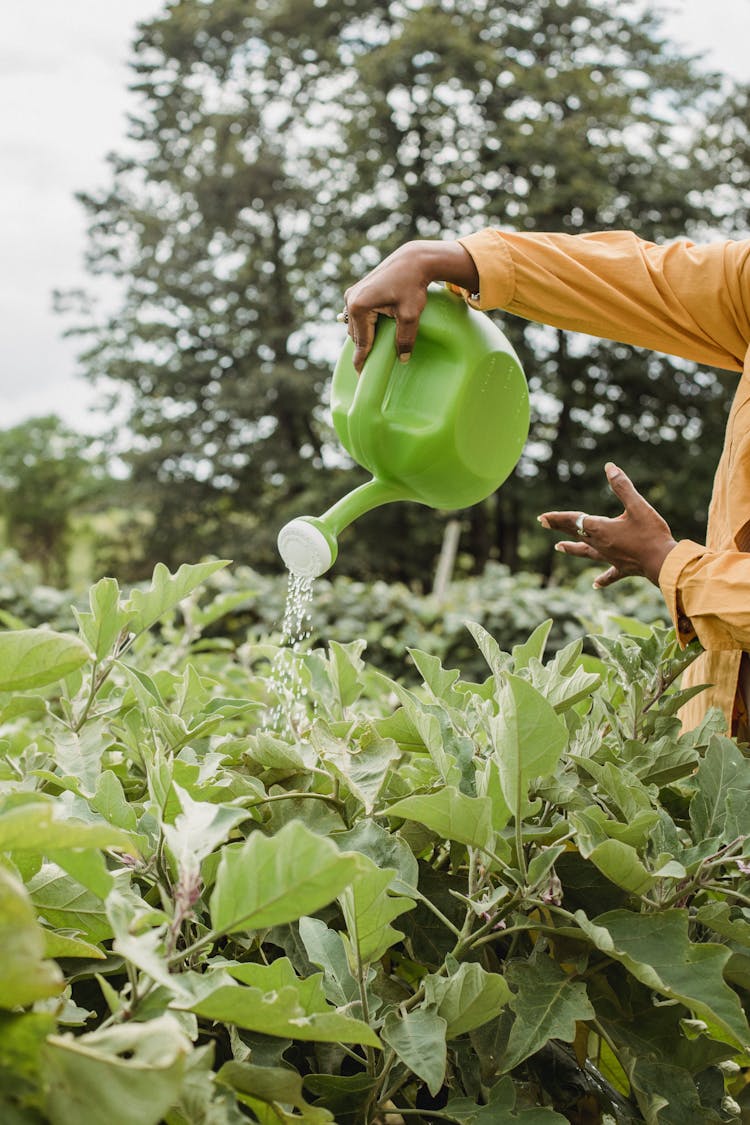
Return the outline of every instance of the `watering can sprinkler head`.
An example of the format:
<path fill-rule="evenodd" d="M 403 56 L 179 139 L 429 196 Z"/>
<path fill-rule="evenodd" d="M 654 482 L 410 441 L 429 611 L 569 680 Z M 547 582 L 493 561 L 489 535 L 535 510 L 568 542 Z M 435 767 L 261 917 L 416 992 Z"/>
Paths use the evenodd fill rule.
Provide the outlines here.
<path fill-rule="evenodd" d="M 310 580 L 320 576 L 332 566 L 337 556 L 338 548 L 336 538 L 320 519 L 308 515 L 290 520 L 279 532 L 277 544 L 280 555 L 288 571 L 293 575 Z"/>
<path fill-rule="evenodd" d="M 528 389 L 519 358 L 498 326 L 446 288 L 429 288 L 412 355 L 405 365 L 396 354 L 394 320 L 380 317 L 373 346 L 360 375 L 353 366 L 354 343 L 347 338 L 334 371 L 331 390 L 331 415 L 339 439 L 354 461 L 372 473 L 372 479 L 350 492 L 319 517 L 300 516 L 282 528 L 277 541 L 281 556 L 290 573 L 311 579 L 325 573 L 336 559 L 338 534 L 357 518 L 375 507 L 396 500 L 411 500 L 446 512 L 476 505 L 497 489 L 511 473 L 521 454 L 529 429 Z"/>

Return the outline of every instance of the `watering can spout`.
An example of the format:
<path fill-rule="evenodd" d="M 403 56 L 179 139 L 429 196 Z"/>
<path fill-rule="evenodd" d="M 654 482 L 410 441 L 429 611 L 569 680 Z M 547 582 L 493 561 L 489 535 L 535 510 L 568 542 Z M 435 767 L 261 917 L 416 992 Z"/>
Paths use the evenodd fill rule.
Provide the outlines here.
<path fill-rule="evenodd" d="M 297 517 L 282 527 L 278 537 L 278 550 L 287 569 L 293 574 L 306 578 L 318 577 L 327 571 L 335 562 L 338 550 L 337 537 L 346 527 L 368 511 L 387 502 L 407 498 L 404 490 L 388 482 L 372 479 L 344 496 L 320 517 L 308 516 Z"/>

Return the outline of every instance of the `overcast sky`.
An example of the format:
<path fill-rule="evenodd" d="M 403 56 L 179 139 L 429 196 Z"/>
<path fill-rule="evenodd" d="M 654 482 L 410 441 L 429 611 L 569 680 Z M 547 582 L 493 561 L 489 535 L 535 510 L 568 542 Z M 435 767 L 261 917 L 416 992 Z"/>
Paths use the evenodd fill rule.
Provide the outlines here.
<path fill-rule="evenodd" d="M 61 339 L 61 320 L 52 313 L 51 291 L 89 284 L 81 267 L 86 235 L 83 214 L 73 197 L 74 191 L 95 189 L 107 182 L 106 153 L 121 146 L 126 127 L 125 114 L 131 102 L 127 89 L 129 48 L 137 22 L 161 11 L 163 0 L 37 0 L 33 3 L 8 2 L 4 5 L 0 46 L 0 212 L 2 216 L 0 292 L 0 429 L 35 415 L 57 412 L 72 426 L 95 432 L 103 423 L 90 409 L 97 395 L 76 372 L 76 342 Z M 707 64 L 749 81 L 750 0 L 670 0 L 674 13 L 666 27 L 674 40 L 691 51 L 705 51 Z"/>

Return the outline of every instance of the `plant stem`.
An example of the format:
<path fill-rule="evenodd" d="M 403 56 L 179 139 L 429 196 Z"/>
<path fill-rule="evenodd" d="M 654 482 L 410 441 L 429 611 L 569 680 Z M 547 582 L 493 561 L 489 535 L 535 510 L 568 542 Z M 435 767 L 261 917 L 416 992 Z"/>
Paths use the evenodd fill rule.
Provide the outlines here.
<path fill-rule="evenodd" d="M 402 1116 L 420 1116 L 431 1121 L 446 1121 L 460 1124 L 462 1119 L 440 1111 L 415 1109 L 399 1107 L 394 1111 Z"/>
<path fill-rule="evenodd" d="M 431 900 L 417 891 L 417 897 L 453 934 L 460 938 L 462 933 L 455 924 L 449 920 Z"/>

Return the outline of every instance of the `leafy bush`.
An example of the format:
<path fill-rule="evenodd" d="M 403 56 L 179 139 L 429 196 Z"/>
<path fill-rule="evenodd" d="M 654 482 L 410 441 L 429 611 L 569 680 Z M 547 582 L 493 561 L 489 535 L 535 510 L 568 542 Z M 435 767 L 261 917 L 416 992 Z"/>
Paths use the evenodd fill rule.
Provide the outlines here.
<path fill-rule="evenodd" d="M 494 636 L 501 637 L 506 648 L 522 643 L 542 620 L 553 619 L 546 650 L 552 654 L 580 635 L 582 621 L 588 631 L 599 631 L 612 613 L 650 623 L 667 622 L 666 608 L 658 590 L 643 581 L 625 581 L 605 594 L 591 589 L 591 572 L 581 575 L 574 586 L 543 586 L 538 575 L 527 573 L 511 574 L 506 567 L 492 563 L 481 577 L 459 580 L 450 585 L 445 598 L 416 594 L 401 583 L 363 583 L 343 577 L 316 580 L 311 625 L 314 637 L 332 638 L 344 644 L 365 639 L 369 661 L 396 679 L 415 679 L 414 669 L 403 657 L 407 649 L 419 648 L 439 657 L 444 663 L 460 667 L 465 677 L 481 677 L 486 666 L 465 625 L 467 619 L 481 624 Z M 278 633 L 282 621 L 287 588 L 287 577 L 263 577 L 245 566 L 216 574 L 209 583 L 214 595 L 222 594 L 227 611 L 210 627 L 211 634 L 227 636 L 238 642 L 248 639 L 263 641 Z"/>
<path fill-rule="evenodd" d="M 678 733 L 679 673 L 689 659 L 664 627 L 594 637 L 598 658 L 583 656 L 581 637 L 544 657 L 551 621 L 506 652 L 480 624 L 468 626 L 486 671 L 470 680 L 426 651 L 411 651 L 421 682 L 411 688 L 363 661 L 361 640 L 290 654 L 265 641 L 237 644 L 200 635 L 228 612 L 229 590 L 199 601 L 200 583 L 218 583 L 221 561 L 167 571 L 159 566 L 150 586 L 123 597 L 112 578 L 95 584 L 75 635 L 44 628 L 0 632 L 0 931 L 0 1115 L 4 1122 L 109 1125 L 366 1122 L 545 1123 L 572 1121 L 737 1122 L 750 1036 L 745 1010 L 750 997 L 750 763 L 713 714 L 691 734 Z"/>

